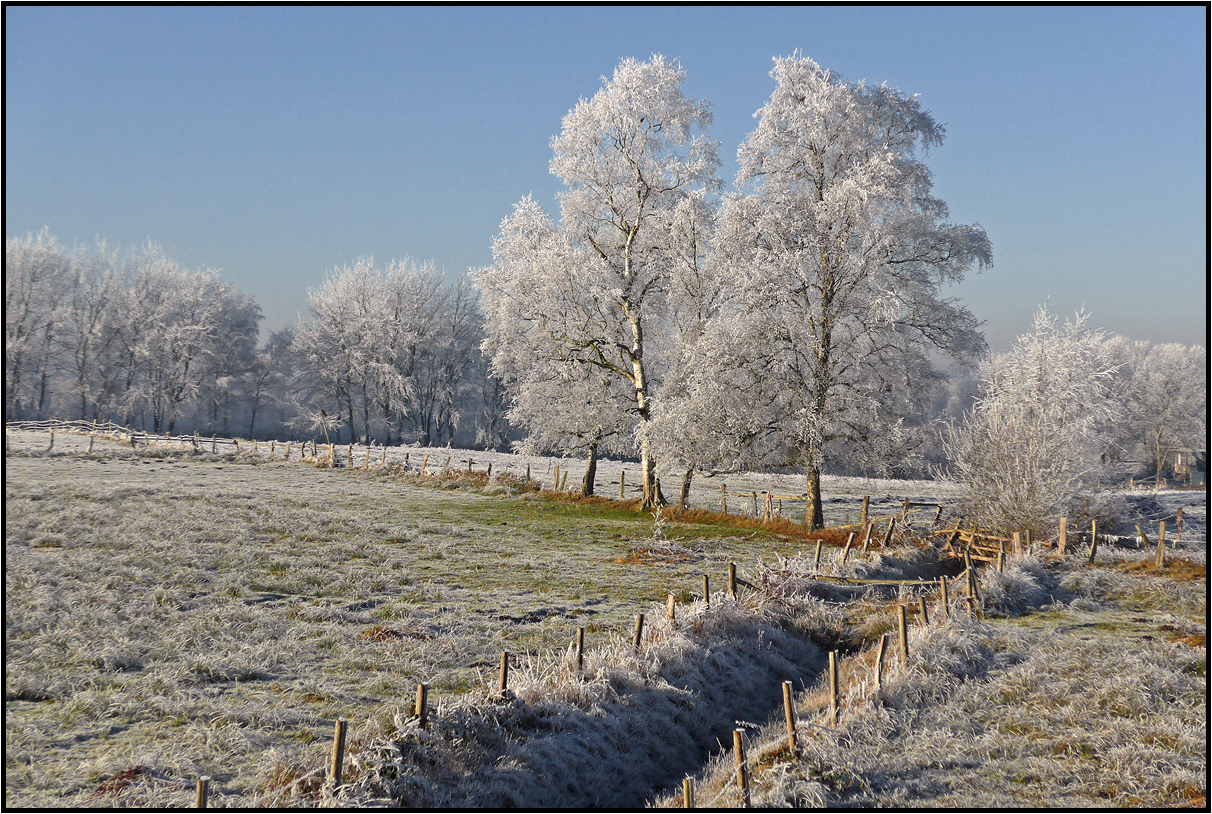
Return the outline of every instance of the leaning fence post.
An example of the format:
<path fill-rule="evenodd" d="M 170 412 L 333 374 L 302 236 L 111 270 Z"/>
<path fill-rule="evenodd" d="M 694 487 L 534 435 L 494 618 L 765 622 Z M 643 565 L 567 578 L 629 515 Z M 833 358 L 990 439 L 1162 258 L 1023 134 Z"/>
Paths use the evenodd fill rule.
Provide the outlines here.
<path fill-rule="evenodd" d="M 874 672 L 875 684 L 878 689 L 882 688 L 882 669 L 888 642 L 888 633 L 881 636 L 877 652 L 874 668 Z"/>
<path fill-rule="evenodd" d="M 641 647 L 644 618 L 644 613 L 639 613 L 636 617 L 633 639 L 633 649 L 639 651 Z"/>
<path fill-rule="evenodd" d="M 744 733 L 742 729 L 734 729 L 734 751 L 738 777 L 737 781 L 741 794 L 741 806 L 748 809 L 751 805 L 748 772 L 743 740 Z"/>
<path fill-rule="evenodd" d="M 199 809 L 203 809 L 207 808 L 207 804 L 209 791 L 209 787 L 212 777 L 205 775 L 197 779 L 195 795 L 195 808 Z"/>
<path fill-rule="evenodd" d="M 894 517 L 890 519 L 890 520 L 888 529 L 882 542 L 881 547 L 886 549 L 890 544 L 896 524 L 896 518 Z"/>
<path fill-rule="evenodd" d="M 1094 564 L 1098 545 L 1097 540 L 1097 520 L 1091 520 L 1091 542 L 1088 560 L 1089 564 Z"/>
<path fill-rule="evenodd" d="M 814 565 L 815 570 L 819 571 L 822 552 L 823 539 L 818 538 L 816 542 Z"/>
<path fill-rule="evenodd" d="M 919 598 L 919 610 L 921 619 L 921 623 L 924 627 L 929 625 L 927 604 L 927 599 L 925 595 L 921 595 Z"/>
<path fill-rule="evenodd" d="M 855 532 L 850 532 L 842 552 L 841 559 L 841 566 L 845 565 L 850 551 L 852 543 L 855 537 Z"/>

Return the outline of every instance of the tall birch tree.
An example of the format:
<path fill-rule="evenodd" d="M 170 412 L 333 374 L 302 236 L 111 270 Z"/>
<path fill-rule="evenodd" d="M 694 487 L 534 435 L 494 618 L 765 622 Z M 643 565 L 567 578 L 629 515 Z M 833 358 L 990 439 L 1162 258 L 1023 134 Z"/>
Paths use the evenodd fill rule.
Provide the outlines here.
<path fill-rule="evenodd" d="M 532 201 L 523 201 L 494 244 L 494 265 L 476 273 L 477 284 L 485 295 L 489 335 L 486 351 L 494 354 L 494 371 L 498 370 L 496 355 L 520 352 L 509 343 L 521 343 L 539 366 L 550 360 L 606 373 L 629 389 L 640 452 L 644 508 L 654 507 L 660 501 L 650 432 L 656 383 L 648 337 L 661 326 L 665 296 L 677 267 L 672 225 L 681 202 L 719 189 L 717 145 L 701 135 L 712 119 L 708 104 L 684 95 L 681 86 L 686 74 L 677 63 L 656 55 L 646 62 L 625 59 L 591 100 L 583 100 L 563 118 L 561 133 L 552 139 L 551 171 L 567 185 L 558 197 L 560 210 L 558 237 L 536 242 L 531 252 L 525 239 L 516 239 L 521 219 L 538 217 Z"/>
<path fill-rule="evenodd" d="M 817 529 L 823 525 L 820 491 L 821 464 L 828 445 L 841 440 L 870 444 L 892 413 L 892 396 L 927 365 L 927 352 L 934 348 L 969 363 L 985 352 L 977 321 L 958 301 L 941 296 L 942 286 L 960 281 L 969 269 L 991 265 L 991 244 L 981 227 L 951 224 L 945 203 L 931 195 L 932 180 L 921 154 L 942 143 L 944 130 L 914 98 L 891 88 L 844 81 L 806 57 L 775 58 L 775 92 L 756 116 L 759 124 L 739 148 L 737 184 L 744 192 L 724 200 L 715 243 L 739 288 L 729 320 L 734 345 L 732 383 L 745 396 L 747 415 L 739 432 L 760 465 L 802 465 L 806 479 L 806 523 Z"/>

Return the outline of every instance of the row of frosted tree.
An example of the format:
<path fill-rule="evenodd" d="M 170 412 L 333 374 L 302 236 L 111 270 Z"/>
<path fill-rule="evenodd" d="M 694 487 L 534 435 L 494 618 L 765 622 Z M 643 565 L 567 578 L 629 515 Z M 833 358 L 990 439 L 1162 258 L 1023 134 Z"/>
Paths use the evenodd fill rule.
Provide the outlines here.
<path fill-rule="evenodd" d="M 432 446 L 451 442 L 467 417 L 480 421 L 480 440 L 499 447 L 505 440 L 499 382 L 490 381 L 479 348 L 483 326 L 477 296 L 465 280 L 449 283 L 432 266 L 403 261 L 381 268 L 367 258 L 333 271 L 320 289 L 309 292 L 310 318 L 259 341 L 261 307 L 211 270 L 187 270 L 151 244 L 122 256 L 104 246 L 66 251 L 46 229 L 37 234 L 6 241 L 5 280 L 5 420 L 49 417 L 109 421 L 158 433 L 200 432 L 238 435 L 420 442 Z M 496 408 L 486 419 L 486 403 Z"/>
<path fill-rule="evenodd" d="M 151 245 L 122 258 L 105 247 L 65 252 L 46 231 L 6 242 L 6 417 L 54 416 L 110 419 L 163 431 L 194 430 L 440 444 L 454 442 L 579 455 L 590 460 L 581 491 L 592 494 L 598 453 L 639 457 L 645 508 L 664 502 L 657 470 L 687 493 L 694 473 L 791 468 L 804 472 L 809 524 L 821 525 L 820 473 L 916 474 L 941 467 L 986 490 L 968 509 L 1010 523 L 1027 500 L 1039 516 L 1077 498 L 1076 484 L 1090 484 L 1110 460 L 1144 454 L 1160 466 L 1172 447 L 1206 445 L 1204 348 L 1142 344 L 1089 332 L 1083 316 L 1062 326 L 1045 309 L 1013 350 L 990 360 L 976 318 L 944 288 L 992 262 L 991 244 L 982 227 L 952 223 L 923 160 L 945 132 L 914 96 L 845 80 L 798 55 L 774 60 L 775 90 L 738 152 L 737 192 L 723 194 L 709 104 L 683 94 L 684 70 L 662 57 L 623 61 L 597 94 L 570 110 L 552 144 L 551 172 L 564 182 L 555 218 L 529 196 L 518 203 L 493 241 L 493 263 L 451 282 L 430 265 L 362 259 L 336 270 L 309 297 L 309 317 L 257 344 L 260 308 L 210 270 L 186 271 Z"/>

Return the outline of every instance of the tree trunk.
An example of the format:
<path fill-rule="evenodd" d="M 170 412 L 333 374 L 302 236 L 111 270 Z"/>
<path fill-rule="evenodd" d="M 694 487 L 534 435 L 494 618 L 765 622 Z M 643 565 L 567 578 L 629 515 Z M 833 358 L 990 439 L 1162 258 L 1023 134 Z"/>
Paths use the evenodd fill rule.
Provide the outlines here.
<path fill-rule="evenodd" d="M 806 509 L 804 524 L 813 530 L 823 529 L 824 525 L 820 484 L 820 468 L 813 460 L 809 459 L 805 466 L 806 484 Z"/>
<path fill-rule="evenodd" d="M 684 510 L 689 508 L 688 503 L 690 490 L 694 469 L 693 467 L 688 467 L 685 472 L 682 481 L 679 498 L 679 505 Z"/>
<path fill-rule="evenodd" d="M 580 492 L 580 497 L 588 497 L 594 494 L 597 460 L 597 451 L 598 447 L 597 443 L 591 443 L 588 447 L 589 457 L 586 471 L 584 475 Z"/>

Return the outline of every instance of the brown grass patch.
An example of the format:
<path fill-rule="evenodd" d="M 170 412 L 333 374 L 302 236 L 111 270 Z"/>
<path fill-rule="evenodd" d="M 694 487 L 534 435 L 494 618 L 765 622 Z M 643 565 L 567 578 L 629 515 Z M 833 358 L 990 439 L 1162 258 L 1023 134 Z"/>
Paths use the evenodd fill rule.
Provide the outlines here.
<path fill-rule="evenodd" d="M 859 543 L 858 526 L 851 525 L 812 530 L 801 523 L 783 518 L 764 519 L 746 515 L 726 514 L 703 509 L 683 509 L 673 506 L 663 506 L 661 518 L 668 523 L 691 525 L 708 525 L 745 531 L 763 531 L 780 537 L 812 543 L 821 540 L 825 546 L 843 547 L 851 533 L 855 533 L 855 546 Z M 589 505 L 607 509 L 645 513 L 641 508 L 642 499 L 637 497 L 622 500 L 596 495 L 583 497 L 575 492 L 542 490 L 541 495 L 560 503 Z M 872 545 L 878 548 L 878 543 L 873 532 Z"/>
<path fill-rule="evenodd" d="M 126 787 L 139 780 L 153 777 L 152 769 L 143 765 L 138 765 L 131 768 L 123 770 L 117 774 L 103 781 L 98 787 L 92 796 L 98 798 L 115 797 Z"/>
<path fill-rule="evenodd" d="M 410 627 L 406 627 L 404 631 L 382 625 L 375 625 L 359 634 L 357 638 L 377 642 L 381 642 L 411 638 L 427 642 L 431 637 Z"/>
<path fill-rule="evenodd" d="M 627 564 L 646 565 L 676 562 L 687 562 L 697 559 L 694 552 L 687 549 L 675 547 L 645 547 L 631 550 L 623 556 L 610 561 L 615 564 Z"/>
<path fill-rule="evenodd" d="M 1173 637 L 1168 639 L 1171 643 L 1180 644 L 1199 649 L 1206 649 L 1207 645 L 1206 637 L 1206 633 L 1200 633 L 1187 636 Z"/>
<path fill-rule="evenodd" d="M 1158 570 L 1152 557 L 1124 564 L 1118 567 L 1120 571 L 1127 573 L 1162 576 L 1181 582 L 1206 581 L 1206 565 L 1185 558 L 1177 557 L 1166 561 L 1162 569 Z"/>

